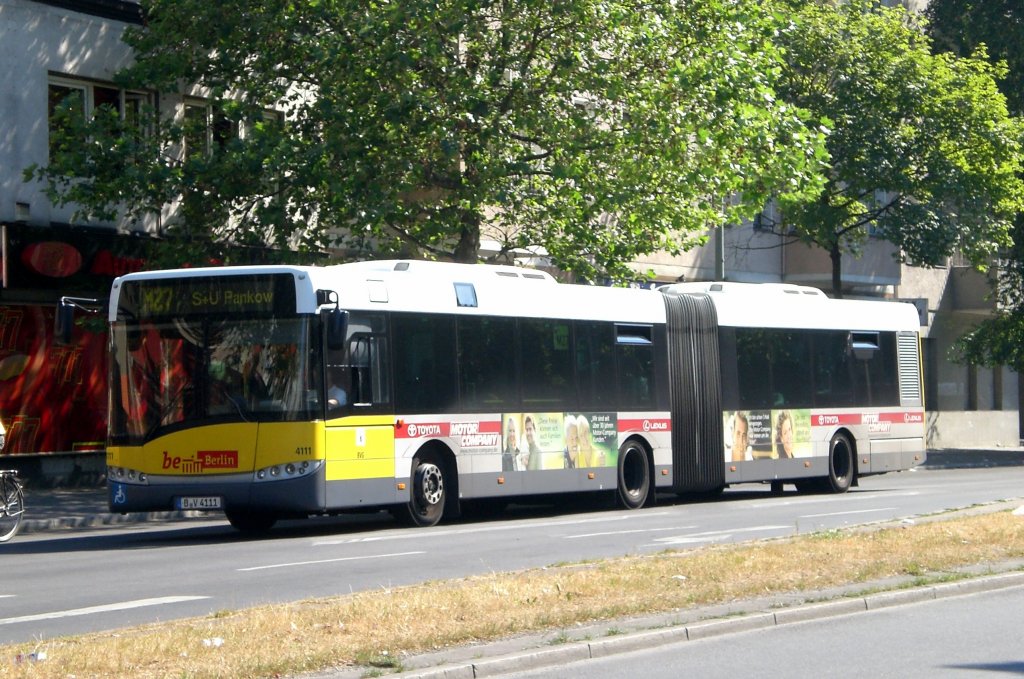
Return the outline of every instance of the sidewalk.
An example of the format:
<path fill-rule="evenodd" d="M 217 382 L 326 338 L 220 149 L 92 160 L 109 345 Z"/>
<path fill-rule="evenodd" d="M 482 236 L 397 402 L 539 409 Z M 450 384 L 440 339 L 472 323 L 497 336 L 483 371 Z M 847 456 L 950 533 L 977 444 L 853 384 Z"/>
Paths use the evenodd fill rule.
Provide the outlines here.
<path fill-rule="evenodd" d="M 209 516 L 222 518 L 222 514 L 191 511 L 173 511 L 127 514 L 113 514 L 108 511 L 106 486 L 93 487 L 63 488 L 39 488 L 27 487 L 25 491 L 26 515 L 20 531 L 24 534 L 63 529 L 80 529 L 107 525 L 152 522 L 172 522 Z M 1006 466 L 1024 466 L 1024 447 L 1000 449 L 950 449 L 929 451 L 924 469 L 980 468 Z"/>

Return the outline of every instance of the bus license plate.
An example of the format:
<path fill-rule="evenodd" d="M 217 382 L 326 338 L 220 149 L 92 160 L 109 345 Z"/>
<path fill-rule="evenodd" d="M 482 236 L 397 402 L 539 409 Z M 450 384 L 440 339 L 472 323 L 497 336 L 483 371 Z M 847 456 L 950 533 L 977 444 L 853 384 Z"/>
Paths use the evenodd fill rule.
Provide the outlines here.
<path fill-rule="evenodd" d="M 175 500 L 175 507 L 180 510 L 197 510 L 222 509 L 222 498 L 219 496 L 205 496 L 203 497 L 177 497 Z"/>

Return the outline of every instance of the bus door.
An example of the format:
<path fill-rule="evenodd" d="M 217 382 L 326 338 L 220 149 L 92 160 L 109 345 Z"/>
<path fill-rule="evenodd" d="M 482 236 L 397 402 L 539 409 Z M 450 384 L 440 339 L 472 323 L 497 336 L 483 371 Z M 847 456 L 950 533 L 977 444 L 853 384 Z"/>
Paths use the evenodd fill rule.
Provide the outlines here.
<path fill-rule="evenodd" d="M 344 507 L 393 503 L 401 501 L 395 484 L 395 419 L 391 405 L 386 326 L 386 318 L 381 314 L 351 312 L 344 346 L 328 347 L 325 354 L 326 452 L 327 501 L 329 506 Z"/>
<path fill-rule="evenodd" d="M 721 488 L 725 483 L 725 470 L 721 452 L 723 448 L 722 396 L 716 310 L 707 295 L 664 294 L 667 322 L 668 366 L 672 425 L 673 471 L 673 491 L 678 492 L 701 492 Z"/>

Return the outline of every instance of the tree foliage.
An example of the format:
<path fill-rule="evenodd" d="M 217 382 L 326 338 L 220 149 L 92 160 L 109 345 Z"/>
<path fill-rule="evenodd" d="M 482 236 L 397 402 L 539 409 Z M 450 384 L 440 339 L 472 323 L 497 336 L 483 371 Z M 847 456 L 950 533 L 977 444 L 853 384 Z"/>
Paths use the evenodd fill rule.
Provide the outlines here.
<path fill-rule="evenodd" d="M 584 276 L 630 276 L 625 264 L 650 251 L 677 252 L 700 241 L 709 227 L 752 215 L 772 194 L 795 195 L 820 188 L 821 133 L 793 107 L 773 97 L 782 62 L 772 39 L 776 19 L 757 2 L 738 0 L 402 0 L 242 0 L 225 4 L 198 0 L 148 0 L 145 25 L 126 34 L 137 61 L 117 76 L 122 86 L 204 98 L 233 133 L 215 137 L 211 153 L 182 153 L 181 140 L 203 135 L 186 119 L 151 113 L 142 125 L 120 123 L 112 113 L 71 132 L 91 142 L 28 172 L 46 183 L 54 199 L 81 205 L 83 214 L 108 218 L 120 210 L 136 215 L 177 206 L 175 228 L 181 235 L 312 251 L 339 244 L 355 252 L 478 261 L 484 236 L 498 242 L 497 260 L 516 250 L 543 248 L 556 265 Z"/>
<path fill-rule="evenodd" d="M 926 13 L 930 20 L 929 30 L 937 49 L 963 55 L 974 54 L 984 45 L 989 60 L 1006 64 L 1006 71 L 999 84 L 1012 112 L 1018 116 L 1024 116 L 1024 5 L 1016 0 L 931 0 Z M 1024 214 L 1017 214 L 1013 228 L 1013 245 L 1003 253 L 996 276 L 995 298 L 997 305 L 995 317 L 985 320 L 959 341 L 957 348 L 961 358 L 973 363 L 987 365 L 1008 365 L 1018 372 L 1024 372 Z"/>
<path fill-rule="evenodd" d="M 928 22 L 928 29 L 936 52 L 952 52 L 960 56 L 972 56 L 983 44 L 990 60 L 994 62 L 1004 62 L 1008 68 L 999 82 L 1000 88 L 1007 100 L 1010 111 L 1017 116 L 1024 115 L 1024 5 L 1017 0 L 930 0 L 925 12 Z"/>
<path fill-rule="evenodd" d="M 936 265 L 957 250 L 982 269 L 1008 241 L 1012 218 L 1024 202 L 1024 188 L 1019 178 L 1021 122 L 1007 113 L 1006 101 L 995 84 L 1005 71 L 983 58 L 932 54 L 928 37 L 902 8 L 885 8 L 872 0 L 833 2 L 794 0 L 782 3 L 791 10 L 792 22 L 778 37 L 788 63 L 779 94 L 788 101 L 832 122 L 827 144 L 831 159 L 825 190 L 812 201 L 783 203 L 786 222 L 801 240 L 825 248 L 833 260 L 833 291 L 841 295 L 841 256 L 858 253 L 871 234 L 896 244 L 902 259 L 923 266 Z"/>

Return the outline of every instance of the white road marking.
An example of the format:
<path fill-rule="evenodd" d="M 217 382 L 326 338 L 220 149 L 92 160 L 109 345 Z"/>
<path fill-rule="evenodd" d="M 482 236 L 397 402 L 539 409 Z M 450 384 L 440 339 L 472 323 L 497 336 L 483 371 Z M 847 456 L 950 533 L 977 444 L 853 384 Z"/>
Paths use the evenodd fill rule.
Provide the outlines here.
<path fill-rule="evenodd" d="M 681 544 L 692 544 L 702 542 L 710 542 L 726 540 L 738 533 L 764 532 L 780 530 L 789 530 L 792 526 L 784 525 L 766 525 L 760 526 L 720 531 L 711 531 L 671 537 L 659 538 L 655 539 L 654 544 L 658 546 Z"/>
<path fill-rule="evenodd" d="M 410 539 L 421 540 L 426 535 L 433 538 L 457 535 L 462 535 L 526 529 L 533 531 L 544 528 L 568 526 L 579 526 L 587 524 L 627 521 L 653 517 L 670 515 L 670 512 L 645 512 L 641 514 L 630 513 L 626 515 L 589 519 L 569 519 L 539 522 L 517 521 L 513 523 L 501 525 L 490 523 L 481 527 L 457 529 L 430 529 L 428 533 L 422 530 L 406 531 L 401 531 L 391 535 L 316 541 L 313 546 L 323 546 L 383 541 L 388 540 L 405 540 Z"/>
<path fill-rule="evenodd" d="M 723 534 L 707 537 L 687 537 L 683 536 L 672 538 L 659 539 L 656 544 L 652 544 L 651 546 L 662 548 L 668 546 L 688 545 L 697 544 L 704 544 L 714 542 L 722 542 L 727 540 L 732 536 L 728 534 Z"/>
<path fill-rule="evenodd" d="M 171 604 L 211 598 L 207 596 L 170 596 L 166 597 L 144 599 L 97 606 L 16 617 L 0 619 L 0 625 L 14 624 L 88 615 L 126 610 L 150 606 Z"/>
<path fill-rule="evenodd" d="M 362 556 L 343 557 L 337 558 L 285 563 L 251 567 L 237 569 L 238 572 L 247 572 L 263 570 L 321 564 L 347 561 L 377 559 L 416 555 L 426 553 L 422 551 L 411 551 L 408 552 Z"/>
<path fill-rule="evenodd" d="M 862 510 L 854 510 L 838 512 L 813 514 L 807 515 L 802 515 L 798 517 L 803 519 L 810 518 L 815 518 L 830 517 L 848 515 L 893 511 L 898 508 L 889 507 L 889 508 L 868 509 Z"/>
<path fill-rule="evenodd" d="M 564 536 L 568 539 L 581 538 L 598 537 L 612 535 L 632 534 L 639 533 L 656 532 L 675 531 L 696 528 L 696 526 L 674 526 L 670 527 L 613 531 L 593 533 L 572 535 Z"/>
<path fill-rule="evenodd" d="M 824 495 L 813 495 L 789 499 L 779 498 L 775 500 L 762 501 L 758 500 L 748 504 L 744 503 L 743 506 L 757 509 L 762 508 L 772 508 L 805 504 L 836 502 L 836 496 Z M 887 498 L 921 496 L 921 491 L 909 491 L 890 492 L 862 491 L 842 495 L 843 501 L 853 502 L 875 500 L 881 497 Z"/>

